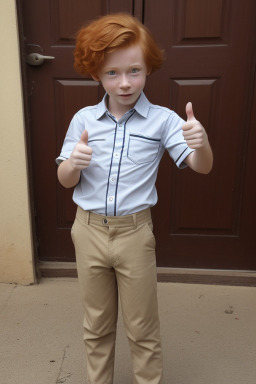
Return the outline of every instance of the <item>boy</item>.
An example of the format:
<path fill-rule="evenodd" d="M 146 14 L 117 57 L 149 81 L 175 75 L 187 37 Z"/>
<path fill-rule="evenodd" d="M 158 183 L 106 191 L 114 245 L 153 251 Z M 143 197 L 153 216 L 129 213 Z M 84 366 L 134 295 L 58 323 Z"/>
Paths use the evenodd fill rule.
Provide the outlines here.
<path fill-rule="evenodd" d="M 158 165 L 166 148 L 180 169 L 187 166 L 198 172 L 207 173 L 212 169 L 212 154 L 205 129 L 194 117 L 191 102 L 186 105 L 187 123 L 169 109 L 150 104 L 143 92 L 146 77 L 162 65 L 163 55 L 148 31 L 138 20 L 127 14 L 116 14 L 105 16 L 93 22 L 78 32 L 75 51 L 75 67 L 79 73 L 92 75 L 93 79 L 102 83 L 107 94 L 98 105 L 84 108 L 73 117 L 58 160 L 58 177 L 61 184 L 67 188 L 75 186 L 73 199 L 78 206 L 76 218 L 72 230 L 72 237 L 75 247 L 79 282 L 84 306 L 84 337 L 86 348 L 88 382 L 92 384 L 109 384 L 113 382 L 114 357 L 117 315 L 118 291 L 120 296 L 124 322 L 133 360 L 134 384 L 157 384 L 161 382 L 162 366 L 156 283 L 155 239 L 152 230 L 150 208 L 158 201 L 155 187 Z"/>

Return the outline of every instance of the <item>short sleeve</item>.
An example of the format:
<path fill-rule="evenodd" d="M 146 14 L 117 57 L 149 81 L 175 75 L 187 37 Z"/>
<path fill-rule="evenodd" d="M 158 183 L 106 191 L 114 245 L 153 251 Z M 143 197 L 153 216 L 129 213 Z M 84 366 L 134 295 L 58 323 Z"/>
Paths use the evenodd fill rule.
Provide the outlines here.
<path fill-rule="evenodd" d="M 163 139 L 163 143 L 169 154 L 175 163 L 179 168 L 184 168 L 187 166 L 184 161 L 189 154 L 195 150 L 189 148 L 183 136 L 182 131 L 182 125 L 186 122 L 174 112 L 172 110 L 170 115 L 166 122 L 164 130 Z"/>

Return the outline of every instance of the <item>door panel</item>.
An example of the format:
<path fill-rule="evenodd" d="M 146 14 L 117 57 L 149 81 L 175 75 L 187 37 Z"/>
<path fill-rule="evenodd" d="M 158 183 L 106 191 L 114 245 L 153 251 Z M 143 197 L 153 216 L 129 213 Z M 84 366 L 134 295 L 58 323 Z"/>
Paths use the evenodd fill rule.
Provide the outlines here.
<path fill-rule="evenodd" d="M 255 18 L 256 4 L 254 0 L 248 0 L 245 4 L 238 0 L 144 0 L 127 1 L 109 0 L 77 0 L 75 6 L 69 0 L 49 1 L 18 0 L 18 4 L 21 9 L 26 54 L 33 52 L 54 56 L 55 60 L 46 62 L 40 67 L 26 66 L 28 104 L 29 108 L 34 197 L 35 195 L 36 221 L 40 260 L 61 261 L 74 261 L 75 257 L 69 231 L 75 215 L 75 205 L 71 202 L 72 190 L 63 189 L 57 181 L 54 160 L 59 154 L 70 120 L 76 111 L 84 106 L 96 104 L 104 94 L 102 87 L 90 78 L 82 78 L 73 69 L 74 36 L 80 26 L 100 15 L 111 12 L 126 11 L 135 15 L 149 28 L 166 53 L 163 68 L 149 77 L 145 90 L 150 101 L 173 109 L 185 119 L 185 104 L 192 100 L 195 115 L 206 128 L 214 153 L 214 169 L 209 175 L 199 175 L 188 169 L 179 171 L 166 153 L 161 163 L 157 183 L 159 202 L 152 210 L 157 244 L 157 266 L 170 267 L 231 269 L 256 269 L 256 247 L 252 230 L 254 223 L 255 201 L 249 196 L 256 187 L 252 171 L 251 156 L 256 150 L 255 140 L 251 142 L 256 127 L 252 123 L 255 106 L 252 102 L 255 66 Z"/>
<path fill-rule="evenodd" d="M 90 78 L 81 78 L 73 68 L 74 37 L 77 30 L 88 20 L 93 19 L 109 10 L 117 11 L 119 7 L 118 2 L 112 1 L 77 1 L 76 6 L 68 0 L 47 2 L 41 1 L 26 0 L 19 3 L 21 9 L 27 54 L 34 52 L 55 57 L 52 61 L 45 61 L 43 65 L 36 67 L 27 65 L 27 89 L 30 119 L 30 128 L 33 176 L 34 201 L 36 214 L 36 225 L 39 260 L 62 261 L 74 261 L 75 257 L 70 235 L 70 230 L 75 214 L 76 208 L 72 200 L 73 189 L 67 190 L 61 187 L 56 178 L 57 167 L 54 160 L 60 152 L 64 138 L 72 116 L 81 108 L 87 105 L 94 105 L 102 98 L 104 93 L 99 83 L 95 82 Z M 123 6 L 124 10 L 128 11 L 132 10 L 132 1 L 128 1 Z"/>
<path fill-rule="evenodd" d="M 197 175 L 188 170 L 180 172 L 173 165 L 170 172 L 166 172 L 168 159 L 161 165 L 158 179 L 159 203 L 154 212 L 155 229 L 158 240 L 158 266 L 205 268 L 242 269 L 250 265 L 249 269 L 255 269 L 256 263 L 246 252 L 246 245 L 241 249 L 243 233 L 247 231 L 248 222 L 241 222 L 242 211 L 245 207 L 241 199 L 245 192 L 243 181 L 246 168 L 247 140 L 250 122 L 251 84 L 254 72 L 253 60 L 255 49 L 255 29 L 252 15 L 255 14 L 255 3 L 248 1 L 246 7 L 238 1 L 185 0 L 168 2 L 161 0 L 156 3 L 148 0 L 145 4 L 145 12 L 144 21 L 165 48 L 166 60 L 162 72 L 148 84 L 148 93 L 155 102 L 170 106 L 185 118 L 185 106 L 187 101 L 193 101 L 195 116 L 205 125 L 214 153 L 214 167 L 211 175 Z M 154 16 L 158 10 L 162 25 L 169 25 L 169 34 L 160 28 Z M 161 93 L 153 93 L 156 88 L 161 89 Z M 251 240 L 255 250 L 255 241 Z"/>

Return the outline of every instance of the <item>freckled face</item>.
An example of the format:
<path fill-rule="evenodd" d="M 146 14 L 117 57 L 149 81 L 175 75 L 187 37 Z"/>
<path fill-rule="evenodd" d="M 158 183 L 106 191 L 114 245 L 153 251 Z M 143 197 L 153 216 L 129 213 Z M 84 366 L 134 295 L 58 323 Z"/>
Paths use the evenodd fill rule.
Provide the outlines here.
<path fill-rule="evenodd" d="M 110 112 L 114 115 L 120 117 L 131 108 L 133 108 L 144 88 L 148 70 L 145 63 L 142 50 L 140 46 L 137 43 L 136 45 L 132 45 L 126 48 L 122 48 L 106 55 L 103 65 L 100 70 L 96 80 L 100 80 L 105 90 L 109 96 L 109 103 L 108 107 Z"/>

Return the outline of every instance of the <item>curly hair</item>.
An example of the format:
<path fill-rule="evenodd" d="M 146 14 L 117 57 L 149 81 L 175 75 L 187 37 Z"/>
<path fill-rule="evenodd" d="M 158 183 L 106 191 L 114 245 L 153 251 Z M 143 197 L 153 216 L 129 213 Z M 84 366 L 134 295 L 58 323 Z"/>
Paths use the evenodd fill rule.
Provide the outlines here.
<path fill-rule="evenodd" d="M 99 18 L 79 30 L 76 39 L 76 44 L 74 52 L 74 67 L 77 72 L 83 75 L 90 75 L 96 77 L 107 53 L 111 53 L 121 48 L 134 44 L 140 44 L 144 55 L 144 59 L 149 73 L 153 72 L 161 67 L 163 60 L 163 50 L 160 49 L 149 31 L 139 20 L 127 13 L 118 13 L 114 14 L 109 14 Z"/>

